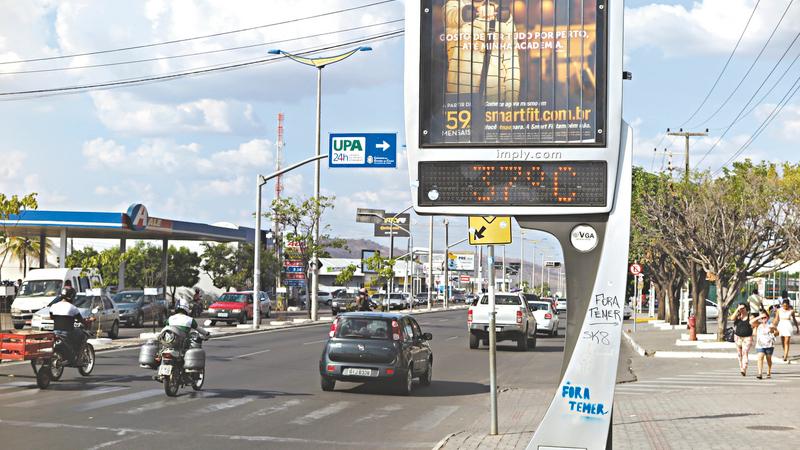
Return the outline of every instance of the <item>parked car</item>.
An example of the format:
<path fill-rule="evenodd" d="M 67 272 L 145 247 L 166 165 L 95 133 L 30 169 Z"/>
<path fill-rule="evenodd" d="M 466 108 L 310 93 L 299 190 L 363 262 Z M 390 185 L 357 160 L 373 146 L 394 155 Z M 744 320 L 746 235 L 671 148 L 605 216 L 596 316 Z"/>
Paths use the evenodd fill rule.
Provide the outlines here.
<path fill-rule="evenodd" d="M 496 293 L 495 297 L 496 325 L 496 341 L 511 340 L 517 341 L 518 350 L 525 351 L 536 346 L 537 321 L 521 293 Z M 488 333 L 490 313 L 487 294 L 483 294 L 480 298 L 476 299 L 468 310 L 467 319 L 467 325 L 469 333 L 469 347 L 473 349 L 478 348 L 480 341 L 488 342 Z"/>
<path fill-rule="evenodd" d="M 209 308 L 206 315 L 213 327 L 218 322 L 225 322 L 230 325 L 238 323 L 244 324 L 249 320 L 253 318 L 253 291 L 241 291 L 239 292 L 230 292 L 222 294 L 217 301 L 212 304 Z M 259 310 L 260 316 L 268 318 L 271 317 L 271 302 L 267 294 L 262 291 L 259 296 Z"/>
<path fill-rule="evenodd" d="M 144 290 L 127 290 L 114 295 L 113 299 L 119 311 L 119 317 L 121 324 L 134 327 L 142 327 L 145 322 L 157 322 L 159 326 L 163 326 L 167 317 L 169 316 L 165 299 L 149 295 L 144 295 Z"/>
<path fill-rule="evenodd" d="M 623 308 L 623 319 L 626 320 L 630 319 L 633 315 L 633 309 L 630 305 L 626 303 Z"/>
<path fill-rule="evenodd" d="M 318 301 L 321 305 L 330 306 L 333 299 L 333 296 L 331 292 L 321 291 L 322 290 L 318 291 Z"/>
<path fill-rule="evenodd" d="M 413 378 L 418 378 L 420 383 L 427 386 L 431 383 L 433 366 L 433 353 L 429 343 L 432 338 L 431 333 L 424 333 L 416 320 L 410 315 L 398 313 L 353 312 L 340 315 L 332 323 L 319 364 L 322 391 L 333 391 L 336 381 L 376 383 L 392 386 L 398 394 L 408 395 L 413 391 Z"/>
<path fill-rule="evenodd" d="M 557 299 L 556 302 L 556 312 L 560 314 L 562 313 L 566 313 L 567 309 L 567 300 L 568 299 L 565 298 L 561 299 Z"/>
<path fill-rule="evenodd" d="M 719 309 L 718 304 L 710 300 L 706 299 L 705 301 L 706 315 L 706 319 L 717 319 L 719 315 Z"/>
<path fill-rule="evenodd" d="M 532 312 L 536 320 L 537 327 L 537 331 L 546 333 L 554 337 L 558 335 L 559 319 L 557 312 L 553 308 L 552 303 L 544 301 L 528 301 L 528 305 Z"/>
<path fill-rule="evenodd" d="M 73 304 L 80 312 L 82 317 L 86 318 L 93 317 L 96 319 L 88 331 L 95 333 L 99 336 L 104 333 L 111 339 L 116 339 L 119 335 L 119 329 L 120 323 L 118 310 L 112 299 L 107 293 L 89 292 L 77 293 Z M 32 319 L 32 328 L 39 330 L 53 330 L 54 324 L 50 316 L 50 307 L 60 299 L 53 302 L 46 307 L 41 309 L 35 313 Z"/>
<path fill-rule="evenodd" d="M 412 307 L 412 302 L 410 294 L 406 293 L 399 292 L 389 293 L 389 309 L 407 309 Z"/>

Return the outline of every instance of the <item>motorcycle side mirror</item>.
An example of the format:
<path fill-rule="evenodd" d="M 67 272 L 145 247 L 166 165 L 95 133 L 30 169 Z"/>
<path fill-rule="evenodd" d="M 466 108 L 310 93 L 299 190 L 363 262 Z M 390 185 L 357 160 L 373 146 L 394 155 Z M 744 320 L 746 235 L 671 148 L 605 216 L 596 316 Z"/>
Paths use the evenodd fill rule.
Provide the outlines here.
<path fill-rule="evenodd" d="M 93 308 L 91 312 L 93 313 L 91 314 L 97 314 L 99 312 L 99 308 L 98 307 L 94 307 L 96 308 Z"/>
<path fill-rule="evenodd" d="M 205 321 L 204 322 L 204 326 L 211 326 L 211 320 L 207 320 Z"/>

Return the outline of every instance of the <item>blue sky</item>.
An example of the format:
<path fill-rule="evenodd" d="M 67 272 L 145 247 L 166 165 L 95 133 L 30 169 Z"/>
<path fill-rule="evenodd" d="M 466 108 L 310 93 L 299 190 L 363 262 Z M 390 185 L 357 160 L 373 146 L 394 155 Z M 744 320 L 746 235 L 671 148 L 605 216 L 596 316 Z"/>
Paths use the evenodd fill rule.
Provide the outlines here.
<path fill-rule="evenodd" d="M 14 101 L 0 101 L 0 193 L 39 192 L 42 209 L 122 210 L 135 201 L 145 203 L 154 216 L 206 222 L 223 221 L 252 226 L 254 174 L 272 171 L 277 113 L 286 114 L 285 162 L 297 161 L 313 154 L 315 70 L 287 62 L 138 87 Z M 753 9 L 754 0 L 652 1 L 626 1 L 626 67 L 635 77 L 625 84 L 625 118 L 635 126 L 635 163 L 656 171 L 662 168 L 663 148 L 682 151 L 682 142 L 662 138 L 666 127 L 679 128 L 709 90 Z M 367 0 L 339 0 L 300 2 L 286 0 L 213 2 L 209 1 L 28 1 L 0 0 L 0 61 L 46 57 L 182 38 L 263 24 L 364 4 Z M 403 143 L 402 38 L 372 44 L 374 50 L 325 69 L 323 109 L 323 134 L 348 131 L 397 132 Z M 203 51 L 297 37 L 403 18 L 401 1 L 348 13 L 222 37 L 120 53 L 29 63 L 0 65 L 0 72 L 76 66 Z M 324 217 L 338 235 L 350 237 L 371 237 L 371 226 L 354 223 L 355 207 L 367 207 L 398 211 L 410 203 L 404 160 L 396 170 L 323 169 L 323 191 L 337 197 L 336 208 Z M 156 74 L 232 61 L 263 57 L 269 46 L 242 51 L 148 63 L 32 74 L 0 74 L 0 92 L 72 85 Z M 711 137 L 693 141 L 692 160 L 698 161 L 724 130 L 800 29 L 800 5 L 793 5 L 759 62 L 726 107 L 700 128 L 711 127 Z M 748 32 L 722 81 L 694 122 L 714 111 L 739 81 L 774 28 L 788 0 L 776 0 L 760 4 Z M 787 77 L 752 113 L 735 125 L 699 168 L 715 170 L 746 141 L 800 72 L 784 61 L 767 84 L 785 72 Z M 793 101 L 741 158 L 793 160 L 800 119 L 800 107 Z M 279 45 L 287 51 L 326 44 L 399 28 L 401 23 Z M 312 191 L 313 173 L 305 168 L 285 179 L 289 195 L 306 197 Z M 416 242 L 427 243 L 427 217 L 414 219 Z M 453 240 L 465 237 L 466 224 L 456 218 L 450 232 Z M 512 245 L 508 255 L 519 255 L 518 245 Z M 789 52 L 790 60 L 800 51 L 800 45 Z M 683 155 L 675 154 L 675 163 L 680 165 Z M 442 235 L 438 224 L 435 239 Z"/>

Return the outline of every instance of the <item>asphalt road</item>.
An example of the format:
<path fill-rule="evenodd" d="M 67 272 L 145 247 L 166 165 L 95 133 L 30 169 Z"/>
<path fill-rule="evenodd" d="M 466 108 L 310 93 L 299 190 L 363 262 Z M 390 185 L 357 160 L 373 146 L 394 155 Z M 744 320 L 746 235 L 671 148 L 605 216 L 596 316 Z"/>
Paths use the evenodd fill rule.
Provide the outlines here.
<path fill-rule="evenodd" d="M 377 386 L 337 383 L 335 392 L 322 392 L 319 386 L 318 361 L 329 327 L 317 326 L 212 339 L 204 345 L 208 355 L 206 384 L 202 393 L 183 389 L 177 398 L 166 398 L 161 385 L 149 379 L 153 372 L 137 367 L 137 348 L 98 353 L 96 369 L 90 377 L 81 377 L 75 369 L 66 369 L 63 379 L 44 391 L 37 390 L 29 365 L 0 366 L 0 433 L 4 448 L 220 448 L 224 446 L 239 448 L 431 448 L 443 437 L 473 424 L 476 414 L 488 414 L 484 407 L 488 393 L 488 350 L 468 350 L 464 310 L 417 316 L 424 331 L 433 333 L 434 381 L 430 387 L 416 386 L 411 397 L 396 396 Z M 536 350 L 518 353 L 513 342 L 500 342 L 498 354 L 498 386 L 534 388 L 556 386 L 563 350 L 563 338 L 539 337 Z"/>

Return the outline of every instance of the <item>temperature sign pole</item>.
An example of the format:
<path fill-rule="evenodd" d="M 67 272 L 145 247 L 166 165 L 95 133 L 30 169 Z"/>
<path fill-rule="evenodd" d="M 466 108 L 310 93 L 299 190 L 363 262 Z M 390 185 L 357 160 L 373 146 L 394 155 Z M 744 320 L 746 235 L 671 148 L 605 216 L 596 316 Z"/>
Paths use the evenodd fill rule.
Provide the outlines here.
<path fill-rule="evenodd" d="M 631 78 L 623 70 L 623 3 L 600 0 L 406 0 L 405 33 L 405 124 L 410 189 L 416 213 L 425 215 L 493 217 L 513 216 L 521 228 L 548 232 L 562 244 L 570 303 L 567 313 L 567 332 L 560 380 L 544 418 L 538 425 L 528 449 L 559 448 L 586 449 L 610 449 L 613 397 L 621 334 L 630 230 L 632 130 L 622 119 L 623 80 Z"/>

